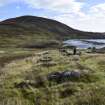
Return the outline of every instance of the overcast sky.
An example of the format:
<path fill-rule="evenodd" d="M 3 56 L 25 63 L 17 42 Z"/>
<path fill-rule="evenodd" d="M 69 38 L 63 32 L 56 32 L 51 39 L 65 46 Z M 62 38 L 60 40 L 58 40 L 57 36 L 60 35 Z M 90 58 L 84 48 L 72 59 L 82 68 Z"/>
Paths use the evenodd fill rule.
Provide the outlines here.
<path fill-rule="evenodd" d="M 0 0 L 0 20 L 2 20 L 13 17 L 24 15 L 29 15 L 40 16 L 49 18 L 57 20 L 62 22 L 76 29 L 78 29 L 86 31 L 105 32 L 105 0 Z"/>

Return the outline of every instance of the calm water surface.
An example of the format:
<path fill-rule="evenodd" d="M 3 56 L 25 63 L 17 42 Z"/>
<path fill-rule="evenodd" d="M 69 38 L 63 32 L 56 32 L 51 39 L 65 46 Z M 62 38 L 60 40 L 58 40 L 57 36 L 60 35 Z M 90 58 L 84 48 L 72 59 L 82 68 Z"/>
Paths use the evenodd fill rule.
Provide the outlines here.
<path fill-rule="evenodd" d="M 95 47 L 99 49 L 100 48 L 101 48 L 105 47 L 105 39 L 72 39 L 74 40 L 70 40 L 64 41 L 65 44 L 75 46 L 78 48 L 82 48 L 85 49 L 91 47 Z"/>

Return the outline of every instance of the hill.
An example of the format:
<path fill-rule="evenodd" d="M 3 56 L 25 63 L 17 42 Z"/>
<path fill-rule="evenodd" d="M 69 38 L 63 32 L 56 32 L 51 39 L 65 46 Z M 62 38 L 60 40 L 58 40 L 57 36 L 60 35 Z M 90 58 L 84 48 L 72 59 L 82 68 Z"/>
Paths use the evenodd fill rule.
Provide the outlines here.
<path fill-rule="evenodd" d="M 57 21 L 40 17 L 32 16 L 20 16 L 22 17 L 18 17 L 5 20 L 1 22 L 0 23 L 0 47 L 32 47 L 30 48 L 37 47 L 55 46 L 59 44 L 59 42 L 69 39 L 101 39 L 105 38 L 105 34 L 103 33 L 99 33 L 85 32 L 74 29 L 64 24 Z"/>
<path fill-rule="evenodd" d="M 52 20 L 39 17 L 25 16 L 19 17 L 10 19 L 0 22 L 0 105 L 105 105 L 105 48 L 99 50 L 95 49 L 88 49 L 84 50 L 82 49 L 78 49 L 76 54 L 77 55 L 73 54 L 73 50 L 68 49 L 64 51 L 57 49 L 51 49 L 47 47 L 56 47 L 61 44 L 61 42 L 68 39 L 72 39 L 76 38 L 77 39 L 82 38 L 80 39 L 92 38 L 97 39 L 105 38 L 104 33 L 99 33 L 83 32 L 69 27 L 59 22 Z M 46 49 L 23 49 L 26 48 L 36 48 L 41 48 L 48 48 Z M 93 43 L 95 42 L 90 42 Z"/>

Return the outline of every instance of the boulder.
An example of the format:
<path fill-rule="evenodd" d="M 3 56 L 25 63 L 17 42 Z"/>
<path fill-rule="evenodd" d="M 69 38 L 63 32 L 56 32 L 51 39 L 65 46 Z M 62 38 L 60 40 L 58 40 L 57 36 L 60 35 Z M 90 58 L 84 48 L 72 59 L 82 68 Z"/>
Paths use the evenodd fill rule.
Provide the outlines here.
<path fill-rule="evenodd" d="M 71 71 L 65 70 L 67 71 L 59 72 L 54 72 L 47 75 L 49 76 L 47 76 L 49 81 L 54 81 L 52 80 L 56 81 L 60 81 L 65 80 L 68 78 L 70 80 L 77 78 L 78 79 L 82 76 L 82 72 L 78 71 L 80 70 L 75 70 Z"/>
<path fill-rule="evenodd" d="M 78 70 L 74 70 L 76 71 L 71 71 L 71 77 L 80 78 L 80 76 L 83 74 Z"/>
<path fill-rule="evenodd" d="M 59 72 L 55 72 L 48 74 L 48 76 L 47 77 L 49 81 L 56 80 L 60 80 L 61 78 L 61 73 Z"/>

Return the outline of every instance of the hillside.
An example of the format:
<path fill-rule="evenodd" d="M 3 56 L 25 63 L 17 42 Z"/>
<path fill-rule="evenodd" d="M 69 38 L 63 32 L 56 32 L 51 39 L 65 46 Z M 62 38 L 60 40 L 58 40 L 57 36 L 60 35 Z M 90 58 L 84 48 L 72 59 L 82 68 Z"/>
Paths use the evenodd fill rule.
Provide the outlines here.
<path fill-rule="evenodd" d="M 103 33 L 99 33 L 85 32 L 77 30 L 74 29 L 66 25 L 61 23 L 54 20 L 44 18 L 40 17 L 30 16 L 20 16 L 22 17 L 18 17 L 10 19 L 5 20 L 1 22 L 0 23 L 0 47 L 32 47 L 30 48 L 37 47 L 42 47 L 49 46 L 49 47 L 53 45 L 55 46 L 59 44 L 59 42 L 60 42 L 67 39 L 92 39 L 92 38 L 96 39 L 100 39 L 105 38 L 105 34 Z"/>
<path fill-rule="evenodd" d="M 75 39 L 83 38 L 92 38 L 97 39 L 105 38 L 104 33 L 98 33 L 84 32 L 73 29 L 59 22 L 52 20 L 39 17 L 26 16 L 19 17 L 10 19 L 0 22 L 0 105 L 105 105 L 105 48 L 97 50 L 95 47 L 88 49 L 67 49 L 63 50 L 57 49 L 63 40 L 77 38 Z M 98 44 L 93 41 L 90 43 Z M 57 48 L 51 48 L 55 46 Z M 35 49 L 28 49 L 30 48 L 35 48 Z M 85 41 L 84 39 L 80 41 Z M 36 49 L 36 48 L 42 48 L 40 49 Z M 44 50 L 43 48 L 48 48 Z M 89 43 L 89 41 L 86 42 Z"/>

